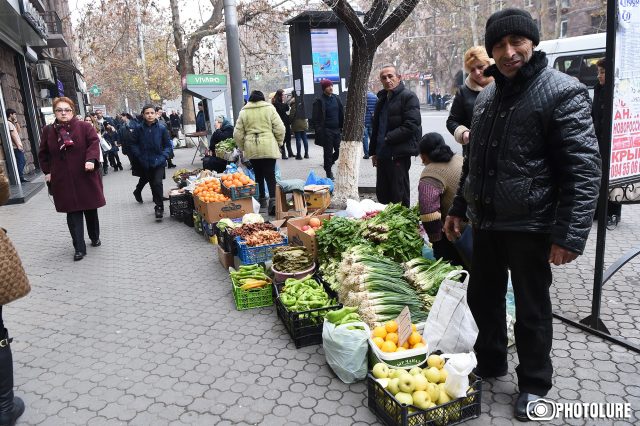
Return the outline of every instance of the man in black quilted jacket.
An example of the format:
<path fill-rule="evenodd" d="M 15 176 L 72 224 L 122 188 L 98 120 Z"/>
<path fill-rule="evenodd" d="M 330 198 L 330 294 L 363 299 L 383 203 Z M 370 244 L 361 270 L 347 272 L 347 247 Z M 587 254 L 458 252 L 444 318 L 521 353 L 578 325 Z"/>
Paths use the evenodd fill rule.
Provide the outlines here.
<path fill-rule="evenodd" d="M 527 11 L 509 8 L 493 13 L 486 23 L 485 43 L 487 51 L 496 63 L 485 71 L 485 75 L 494 77 L 496 81 L 484 89 L 476 99 L 470 133 L 470 152 L 464 163 L 460 188 L 445 223 L 445 231 L 450 241 L 460 237 L 461 222 L 468 217 L 473 229 L 473 254 L 467 302 L 480 330 L 474 347 L 478 361 L 477 374 L 485 379 L 507 374 L 507 341 L 505 313 L 505 296 L 510 269 L 516 304 L 515 334 L 519 363 L 516 369 L 520 393 L 514 411 L 517 420 L 528 420 L 536 403 L 527 404 L 547 394 L 552 385 L 552 365 L 550 355 L 553 337 L 551 304 L 549 290 L 552 280 L 550 264 L 561 265 L 571 262 L 583 252 L 592 223 L 600 184 L 601 162 L 590 112 L 591 104 L 586 87 L 575 79 L 548 67 L 545 53 L 532 50 L 539 42 L 538 28 Z"/>

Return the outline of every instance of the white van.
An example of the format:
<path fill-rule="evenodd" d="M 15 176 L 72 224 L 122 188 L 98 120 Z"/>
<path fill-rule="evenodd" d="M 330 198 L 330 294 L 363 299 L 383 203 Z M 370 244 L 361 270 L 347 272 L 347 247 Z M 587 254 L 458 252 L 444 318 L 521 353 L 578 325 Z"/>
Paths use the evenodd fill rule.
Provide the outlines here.
<path fill-rule="evenodd" d="M 597 68 L 596 63 L 599 59 L 604 58 L 606 51 L 606 32 L 596 34 L 550 40 L 541 41 L 536 50 L 544 51 L 547 55 L 549 66 L 567 74 L 577 78 L 591 90 L 597 81 Z"/>

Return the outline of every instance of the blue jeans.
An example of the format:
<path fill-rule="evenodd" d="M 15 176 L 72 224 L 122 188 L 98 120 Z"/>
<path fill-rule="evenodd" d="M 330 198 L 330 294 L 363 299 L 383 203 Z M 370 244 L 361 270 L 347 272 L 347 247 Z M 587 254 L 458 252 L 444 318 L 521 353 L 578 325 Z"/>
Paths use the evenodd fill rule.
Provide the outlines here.
<path fill-rule="evenodd" d="M 371 126 L 365 126 L 364 132 L 363 143 L 363 148 L 364 156 L 367 157 L 369 156 L 369 140 L 372 129 Z"/>
<path fill-rule="evenodd" d="M 296 144 L 296 155 L 299 156 L 301 155 L 301 141 L 303 142 L 304 146 L 305 157 L 306 156 L 308 156 L 308 141 L 306 131 L 297 131 L 299 132 L 295 132 Z"/>
<path fill-rule="evenodd" d="M 18 173 L 20 181 L 24 180 L 23 174 L 26 163 L 24 152 L 18 149 L 14 148 L 14 154 L 17 166 Z"/>

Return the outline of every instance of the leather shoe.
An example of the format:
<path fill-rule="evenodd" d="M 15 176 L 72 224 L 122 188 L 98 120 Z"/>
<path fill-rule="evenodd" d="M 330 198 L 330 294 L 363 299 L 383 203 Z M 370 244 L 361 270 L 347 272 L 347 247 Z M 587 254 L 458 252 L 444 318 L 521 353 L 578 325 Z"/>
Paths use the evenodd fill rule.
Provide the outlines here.
<path fill-rule="evenodd" d="M 133 193 L 134 197 L 138 203 L 143 203 L 143 200 L 140 192 L 134 190 Z"/>
<path fill-rule="evenodd" d="M 520 392 L 514 408 L 514 415 L 517 420 L 525 422 L 527 421 L 534 420 L 541 416 L 546 414 L 534 411 L 536 406 L 539 404 L 535 403 L 529 403 L 537 400 L 543 397 L 537 395 L 523 392 Z"/>
<path fill-rule="evenodd" d="M 484 369 L 478 366 L 472 370 L 473 374 L 483 379 L 487 379 L 501 377 L 507 375 L 508 371 L 507 367 L 501 370 L 493 371 L 488 369 Z"/>
<path fill-rule="evenodd" d="M 10 411 L 6 411 L 0 412 L 0 425 L 15 425 L 17 419 L 24 413 L 25 409 L 25 405 L 22 399 L 18 397 L 13 397 L 13 402 L 12 407 Z"/>
<path fill-rule="evenodd" d="M 97 247 L 101 246 L 101 240 L 99 239 L 95 240 L 92 240 L 91 245 L 93 247 Z"/>
<path fill-rule="evenodd" d="M 76 251 L 74 255 L 74 261 L 77 261 L 82 260 L 85 255 L 85 253 L 78 251 Z"/>

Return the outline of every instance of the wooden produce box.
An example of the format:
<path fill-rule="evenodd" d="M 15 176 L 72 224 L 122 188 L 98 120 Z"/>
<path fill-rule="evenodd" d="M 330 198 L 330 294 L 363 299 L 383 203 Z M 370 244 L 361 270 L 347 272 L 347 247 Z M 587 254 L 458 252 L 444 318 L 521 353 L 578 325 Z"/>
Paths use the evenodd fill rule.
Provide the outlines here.
<path fill-rule="evenodd" d="M 234 258 L 232 254 L 223 250 L 222 247 L 218 246 L 217 248 L 218 258 L 222 266 L 226 269 L 230 267 L 234 266 Z"/>
<path fill-rule="evenodd" d="M 300 218 L 292 218 L 287 221 L 287 232 L 289 245 L 294 246 L 296 245 L 301 246 L 305 246 L 314 259 L 317 259 L 318 255 L 318 250 L 316 237 L 308 234 L 302 230 L 302 227 L 309 224 L 309 220 L 313 217 L 318 218 L 321 222 L 325 219 L 328 219 L 332 216 L 328 214 L 312 216 L 307 216 Z"/>
<path fill-rule="evenodd" d="M 253 207 L 252 198 L 248 198 L 237 200 L 203 203 L 198 197 L 194 197 L 194 206 L 196 211 L 201 214 L 206 221 L 210 223 L 216 223 L 223 218 L 240 218 L 246 214 L 253 212 Z"/>

